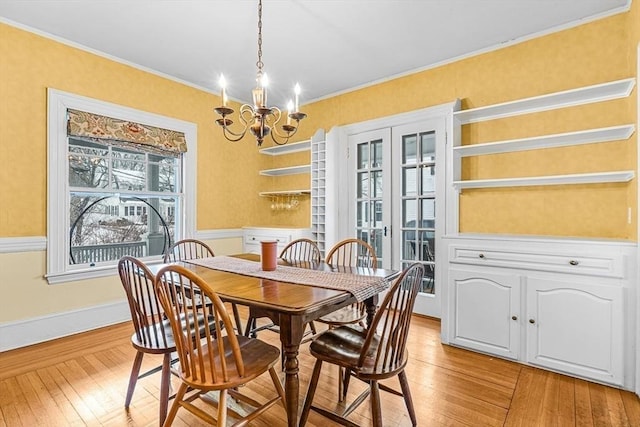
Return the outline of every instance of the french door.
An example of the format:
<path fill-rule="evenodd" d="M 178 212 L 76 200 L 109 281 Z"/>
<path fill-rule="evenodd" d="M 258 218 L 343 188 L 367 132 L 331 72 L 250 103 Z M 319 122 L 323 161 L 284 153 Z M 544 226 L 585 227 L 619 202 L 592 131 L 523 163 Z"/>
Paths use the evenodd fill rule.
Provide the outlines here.
<path fill-rule="evenodd" d="M 368 242 L 375 248 L 379 266 L 383 268 L 404 269 L 416 261 L 424 265 L 425 274 L 414 312 L 440 318 L 440 285 L 436 259 L 438 242 L 444 229 L 444 192 L 445 120 L 441 118 L 428 120 L 349 135 L 349 152 L 353 197 L 351 197 L 353 214 L 351 224 L 356 236 Z"/>

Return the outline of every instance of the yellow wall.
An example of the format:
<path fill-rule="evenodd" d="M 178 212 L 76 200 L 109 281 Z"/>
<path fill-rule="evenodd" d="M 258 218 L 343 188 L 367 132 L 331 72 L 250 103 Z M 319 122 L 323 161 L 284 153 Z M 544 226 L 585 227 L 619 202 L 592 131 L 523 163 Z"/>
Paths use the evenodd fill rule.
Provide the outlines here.
<path fill-rule="evenodd" d="M 0 157 L 3 166 L 0 170 L 0 237 L 46 236 L 46 87 L 53 88 L 196 123 L 198 127 L 198 230 L 237 228 L 246 225 L 286 225 L 302 227 L 309 225 L 309 204 L 306 198 L 298 211 L 288 214 L 270 211 L 270 200 L 257 197 L 259 191 L 308 187 L 308 175 L 279 178 L 258 177 L 257 170 L 310 162 L 308 152 L 274 158 L 258 154 L 254 143 L 249 140 L 233 144 L 221 139 L 211 107 L 220 104 L 217 96 L 84 52 L 0 23 Z M 303 106 L 309 117 L 302 124 L 299 139 L 309 138 L 317 129 L 358 122 L 462 99 L 465 109 L 635 76 L 638 12 L 637 2 L 633 2 L 631 11 L 481 55 Z M 626 184 L 465 191 L 461 198 L 461 231 L 609 237 L 636 240 L 637 189 L 635 180 Z M 45 253 L 0 254 L 1 323 L 96 305 L 123 298 L 116 277 L 50 286 L 44 281 Z M 636 170 L 636 135 L 628 141 L 487 157 L 465 162 L 463 172 L 466 179 L 489 177 L 627 169 Z M 462 137 L 465 144 L 636 122 L 635 90 L 630 98 L 595 105 L 465 126 Z M 222 242 L 222 252 L 237 250 L 238 241 Z M 633 208 L 632 224 L 626 224 L 627 207 Z M 30 301 L 11 308 L 5 301 Z"/>

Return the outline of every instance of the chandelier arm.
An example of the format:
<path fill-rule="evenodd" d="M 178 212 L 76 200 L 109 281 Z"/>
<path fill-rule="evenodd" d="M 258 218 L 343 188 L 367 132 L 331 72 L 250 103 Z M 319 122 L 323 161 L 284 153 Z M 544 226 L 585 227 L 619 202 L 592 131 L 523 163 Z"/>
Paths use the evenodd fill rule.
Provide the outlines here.
<path fill-rule="evenodd" d="M 223 128 L 223 134 L 228 141 L 233 142 L 237 142 L 239 141 L 245 136 L 246 132 L 246 127 L 245 130 L 241 133 L 236 133 L 232 131 L 226 126 L 222 126 Z"/>

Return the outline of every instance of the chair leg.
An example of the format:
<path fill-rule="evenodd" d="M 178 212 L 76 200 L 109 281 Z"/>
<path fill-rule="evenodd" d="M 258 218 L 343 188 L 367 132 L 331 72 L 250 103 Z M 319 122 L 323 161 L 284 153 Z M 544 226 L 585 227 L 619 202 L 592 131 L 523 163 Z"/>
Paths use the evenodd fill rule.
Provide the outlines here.
<path fill-rule="evenodd" d="M 242 334 L 242 329 L 240 317 L 237 305 L 236 304 L 232 304 L 232 309 L 234 318 L 236 325 L 236 329 L 238 334 Z"/>
<path fill-rule="evenodd" d="M 404 369 L 398 375 L 400 383 L 401 388 L 407 409 L 409 413 L 410 418 L 414 427 L 417 426 L 417 421 L 410 390 L 408 381 Z"/>
<path fill-rule="evenodd" d="M 271 377 L 272 381 L 277 392 L 281 399 L 281 402 L 283 406 L 286 410 L 286 401 L 285 392 L 281 382 L 274 368 L 273 367 L 269 369 L 269 373 Z"/>
<path fill-rule="evenodd" d="M 340 366 L 338 366 L 338 401 L 341 402 L 344 400 L 344 395 L 347 393 L 344 389 L 344 375 L 345 377 L 344 369 Z"/>
<path fill-rule="evenodd" d="M 181 403 L 188 388 L 187 384 L 181 383 L 176 395 L 174 401 L 168 414 L 163 424 L 163 427 L 167 427 L 171 426 L 174 420 Z"/>
<path fill-rule="evenodd" d="M 373 427 L 381 427 L 383 426 L 381 410 L 381 406 L 379 388 L 377 381 L 371 381 L 370 385 L 371 393 L 371 404 Z"/>
<path fill-rule="evenodd" d="M 342 392 L 342 400 L 343 402 L 346 398 L 347 394 L 351 376 L 351 370 L 349 369 L 345 369 L 344 372 L 344 377 L 342 383 L 343 383 Z"/>
<path fill-rule="evenodd" d="M 313 370 L 309 385 L 305 399 L 302 411 L 300 418 L 299 427 L 304 427 L 308 418 L 309 412 L 311 408 L 312 403 L 316 389 L 322 365 L 322 360 L 317 359 Z"/>
<path fill-rule="evenodd" d="M 164 422 L 167 415 L 168 403 L 170 384 L 170 378 L 171 374 L 170 370 L 171 366 L 171 353 L 166 353 L 163 358 L 163 361 L 161 375 L 160 398 L 159 405 L 159 421 L 161 426 Z"/>
<path fill-rule="evenodd" d="M 310 329 L 312 332 L 313 336 L 317 335 L 317 331 L 315 325 L 313 321 L 310 321 L 308 324 Z"/>
<path fill-rule="evenodd" d="M 137 381 L 139 374 L 144 353 L 137 351 L 133 364 L 132 368 L 128 387 L 125 402 L 125 408 L 129 408 L 130 404 Z"/>
<path fill-rule="evenodd" d="M 223 389 L 219 391 L 218 408 L 218 414 L 216 426 L 226 426 L 227 416 L 227 397 L 228 393 L 227 389 Z"/>
<path fill-rule="evenodd" d="M 252 337 L 255 338 L 256 333 L 252 334 L 251 332 L 256 326 L 256 318 L 250 315 L 248 319 L 246 324 L 244 336 L 248 337 Z"/>

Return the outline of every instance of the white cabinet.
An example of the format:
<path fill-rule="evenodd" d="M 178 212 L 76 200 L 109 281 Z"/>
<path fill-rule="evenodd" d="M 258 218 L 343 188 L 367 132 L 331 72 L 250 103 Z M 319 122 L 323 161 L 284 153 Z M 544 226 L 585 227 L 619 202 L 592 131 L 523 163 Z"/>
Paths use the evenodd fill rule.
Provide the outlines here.
<path fill-rule="evenodd" d="M 451 339 L 452 343 L 484 352 L 495 354 L 507 358 L 515 359 L 519 358 L 520 332 L 519 324 L 520 302 L 520 289 L 519 276 L 512 274 L 501 274 L 489 273 L 481 269 L 473 270 L 457 270 L 450 270 L 449 280 L 450 300 L 453 305 L 450 310 L 453 315 L 452 322 L 453 333 Z"/>
<path fill-rule="evenodd" d="M 623 242 L 554 240 L 539 238 L 489 236 L 469 238 L 446 237 L 449 267 L 447 272 L 446 309 L 442 322 L 443 342 L 600 382 L 633 389 L 633 374 L 635 359 L 633 345 L 635 312 L 624 301 L 635 301 L 635 286 L 636 266 L 630 261 L 636 259 L 636 245 Z"/>
<path fill-rule="evenodd" d="M 310 230 L 307 228 L 288 228 L 266 227 L 243 227 L 243 252 L 248 253 L 261 253 L 260 241 L 277 241 L 278 253 L 289 243 L 293 240 L 310 237 Z"/>
<path fill-rule="evenodd" d="M 608 383 L 618 384 L 622 383 L 624 325 L 623 288 L 618 286 L 594 285 L 583 283 L 568 283 L 563 281 L 531 277 L 527 279 L 526 312 L 527 362 L 536 365 L 570 373 Z"/>

